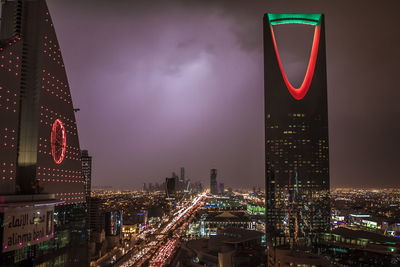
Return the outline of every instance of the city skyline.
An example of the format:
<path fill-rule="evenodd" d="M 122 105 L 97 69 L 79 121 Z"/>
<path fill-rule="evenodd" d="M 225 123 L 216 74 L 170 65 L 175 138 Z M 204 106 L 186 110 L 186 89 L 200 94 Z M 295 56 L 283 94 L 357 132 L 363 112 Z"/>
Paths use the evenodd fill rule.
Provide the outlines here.
<path fill-rule="evenodd" d="M 398 4 L 391 0 L 383 7 L 362 2 L 364 10 L 378 10 L 371 19 L 368 12 L 357 12 L 360 3 L 346 4 L 345 11 L 339 8 L 345 1 L 328 4 L 315 1 L 305 1 L 300 4 L 284 1 L 264 3 L 258 2 L 247 5 L 237 2 L 200 3 L 176 1 L 165 4 L 130 4 L 122 2 L 111 5 L 109 1 L 84 1 L 63 1 L 52 0 L 48 3 L 57 30 L 71 86 L 72 96 L 76 107 L 81 109 L 77 116 L 81 148 L 91 151 L 94 166 L 93 185 L 114 185 L 119 188 L 140 188 L 144 180 L 161 180 L 172 171 L 184 166 L 187 170 L 187 177 L 207 183 L 209 168 L 218 168 L 222 180 L 228 186 L 236 187 L 255 183 L 263 188 L 264 180 L 263 131 L 262 40 L 260 32 L 262 14 L 266 12 L 321 12 L 326 13 L 328 82 L 331 154 L 331 183 L 332 187 L 347 186 L 363 186 L 372 187 L 397 186 L 395 164 L 398 160 L 397 124 L 391 123 L 399 112 L 395 102 L 399 92 L 394 90 L 395 60 L 399 53 L 394 44 L 399 37 L 394 34 L 396 23 L 394 13 Z M 284 61 L 288 57 L 288 76 L 297 71 L 300 60 L 297 56 L 287 54 L 291 38 L 284 38 L 279 46 Z M 304 38 L 304 48 L 309 49 L 307 31 Z M 385 30 L 381 30 L 378 21 L 386 21 Z M 88 55 L 89 61 L 82 62 L 83 55 Z M 104 163 L 111 158 L 116 158 L 108 165 Z M 83 25 L 77 33 L 77 25 Z"/>
<path fill-rule="evenodd" d="M 396 17 L 392 10 L 366 5 L 377 14 L 359 13 L 361 5 L 323 4 L 314 0 L 292 3 L 288 0 L 266 2 L 176 0 L 151 2 L 95 0 L 2 0 L 0 6 L 0 176 L 1 266 L 224 266 L 400 266 L 400 187 L 396 180 L 397 146 L 397 91 L 393 81 L 396 74 L 399 35 L 395 34 Z M 338 182 L 346 178 L 346 189 Z M 382 31 L 382 21 L 390 25 Z"/>

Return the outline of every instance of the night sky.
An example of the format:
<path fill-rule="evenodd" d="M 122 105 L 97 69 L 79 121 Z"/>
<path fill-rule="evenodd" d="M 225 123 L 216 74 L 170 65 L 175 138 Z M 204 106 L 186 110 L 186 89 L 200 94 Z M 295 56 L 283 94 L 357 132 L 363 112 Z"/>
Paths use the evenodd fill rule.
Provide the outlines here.
<path fill-rule="evenodd" d="M 157 1 L 88 0 L 47 0 L 63 54 L 75 107 L 80 108 L 77 117 L 81 149 L 88 149 L 93 158 L 93 185 L 110 185 L 116 188 L 140 188 L 144 182 L 160 182 L 184 165 L 189 179 L 202 181 L 208 186 L 210 168 L 218 168 L 219 179 L 225 186 L 250 188 L 254 185 L 264 186 L 264 141 L 262 19 L 265 12 L 288 13 L 325 13 L 326 24 L 331 180 L 331 186 L 383 187 L 400 186 L 399 174 L 400 90 L 397 80 L 400 75 L 399 59 L 400 27 L 398 16 L 400 0 L 372 1 L 295 1 L 291 0 L 259 1 L 235 1 L 179 0 Z M 304 25 L 279 26 L 277 33 L 278 45 L 285 69 L 292 83 L 300 84 L 305 71 L 312 39 L 312 27 Z"/>

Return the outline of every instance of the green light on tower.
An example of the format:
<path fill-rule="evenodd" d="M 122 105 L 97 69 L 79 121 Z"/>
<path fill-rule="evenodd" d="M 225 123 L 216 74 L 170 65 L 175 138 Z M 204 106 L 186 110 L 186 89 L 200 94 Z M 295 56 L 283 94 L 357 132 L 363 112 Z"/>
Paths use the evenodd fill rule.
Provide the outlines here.
<path fill-rule="evenodd" d="M 321 21 L 322 14 L 268 14 L 268 18 L 271 26 L 282 24 L 304 24 L 316 26 L 320 24 L 320 19 Z"/>

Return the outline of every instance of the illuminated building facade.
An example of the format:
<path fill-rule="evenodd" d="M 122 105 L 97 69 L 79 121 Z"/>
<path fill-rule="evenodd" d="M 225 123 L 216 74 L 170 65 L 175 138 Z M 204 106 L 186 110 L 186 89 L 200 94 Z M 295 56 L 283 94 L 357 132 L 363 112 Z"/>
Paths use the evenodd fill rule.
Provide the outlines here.
<path fill-rule="evenodd" d="M 105 232 L 107 236 L 116 236 L 121 234 L 122 220 L 122 213 L 119 211 L 114 211 L 110 212 L 106 212 L 105 215 Z"/>
<path fill-rule="evenodd" d="M 328 197 L 329 193 L 329 161 L 327 91 L 324 16 L 320 14 L 265 14 L 264 21 L 265 106 L 266 170 L 266 228 L 268 241 L 274 246 L 286 245 L 290 246 L 297 245 L 311 246 L 316 237 L 329 229 L 330 206 Z M 300 88 L 294 88 L 288 80 L 281 63 L 275 38 L 274 33 L 283 24 L 307 24 L 303 27 L 314 27 L 314 38 L 306 75 Z"/>
<path fill-rule="evenodd" d="M 21 1 L 23 0 L 10 1 L 1 1 L 0 63 L 0 142 L 2 147 L 0 151 L 0 188 L 1 200 L 0 219 L 2 223 L 1 234 L 2 245 L 0 259 L 3 266 L 87 266 L 87 237 L 85 225 L 86 211 L 85 195 L 78 135 L 69 86 L 61 53 L 52 21 L 45 0 Z M 25 225 L 20 218 L 24 218 Z"/>
<path fill-rule="evenodd" d="M 257 205 L 247 204 L 247 213 L 251 215 L 265 215 L 265 206 L 261 206 Z"/>
<path fill-rule="evenodd" d="M 92 157 L 90 156 L 89 155 L 87 150 L 82 150 L 81 153 L 82 171 L 85 182 L 85 193 L 86 197 L 90 197 L 91 189 L 91 184 L 92 164 Z"/>

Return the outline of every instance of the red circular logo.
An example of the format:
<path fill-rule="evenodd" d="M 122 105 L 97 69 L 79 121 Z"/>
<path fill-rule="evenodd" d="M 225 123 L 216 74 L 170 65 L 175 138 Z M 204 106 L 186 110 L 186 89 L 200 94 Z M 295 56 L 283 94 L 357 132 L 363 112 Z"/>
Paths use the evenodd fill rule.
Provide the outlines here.
<path fill-rule="evenodd" d="M 64 125 L 60 119 L 56 119 L 53 124 L 52 126 L 51 135 L 51 150 L 53 159 L 56 164 L 60 164 L 63 160 L 65 156 L 66 150 L 66 133 Z"/>

